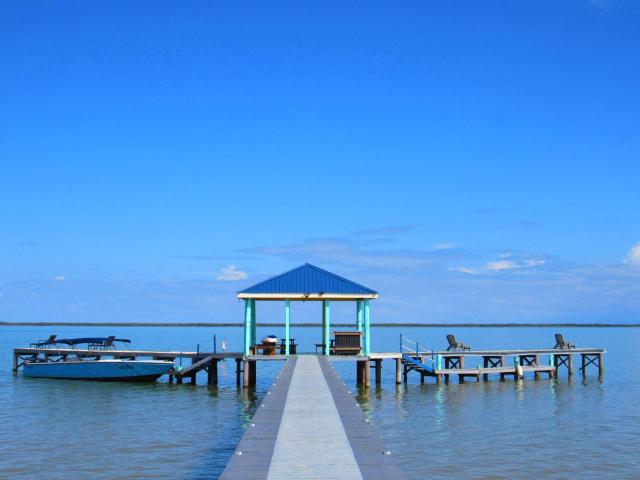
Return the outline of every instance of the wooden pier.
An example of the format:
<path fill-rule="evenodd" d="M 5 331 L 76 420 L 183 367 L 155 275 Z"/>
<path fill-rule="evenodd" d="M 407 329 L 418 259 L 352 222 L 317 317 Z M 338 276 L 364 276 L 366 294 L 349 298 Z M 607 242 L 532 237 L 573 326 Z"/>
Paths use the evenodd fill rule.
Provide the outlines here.
<path fill-rule="evenodd" d="M 387 451 L 354 399 L 332 368 L 327 357 L 311 355 L 291 356 L 270 390 L 264 398 L 236 450 L 220 478 L 225 480 L 266 479 L 272 480 L 321 478 L 326 479 L 346 479 L 350 480 L 404 478 L 391 452 Z"/>
<path fill-rule="evenodd" d="M 405 351 L 402 357 L 403 369 L 403 377 L 406 383 L 409 372 L 414 371 L 421 375 L 421 382 L 426 377 L 435 377 L 438 382 L 443 381 L 448 382 L 451 376 L 457 375 L 460 382 L 464 382 L 466 378 L 473 378 L 478 381 L 489 379 L 489 375 L 499 375 L 500 379 L 510 376 L 515 379 L 522 379 L 526 373 L 532 373 L 535 379 L 539 379 L 540 374 L 546 374 L 550 378 L 555 378 L 558 374 L 561 367 L 565 367 L 569 376 L 574 375 L 574 356 L 581 356 L 580 372 L 585 376 L 588 365 L 592 365 L 598 370 L 598 374 L 601 379 L 604 373 L 604 349 L 592 348 L 572 348 L 566 349 L 493 350 L 461 351 Z M 469 358 L 478 359 L 478 365 L 471 367 L 464 361 Z"/>
<path fill-rule="evenodd" d="M 395 384 L 407 383 L 409 372 L 418 372 L 422 383 L 426 377 L 435 377 L 436 381 L 449 381 L 451 376 L 457 376 L 460 383 L 470 378 L 480 381 L 489 379 L 489 375 L 519 379 L 530 373 L 538 380 L 543 373 L 552 379 L 557 376 L 561 368 L 565 368 L 570 377 L 575 371 L 574 355 L 580 357 L 580 367 L 576 370 L 585 375 L 589 366 L 595 367 L 601 379 L 604 373 L 604 349 L 590 348 L 574 348 L 565 350 L 553 349 L 452 351 L 413 351 L 401 353 L 372 353 L 368 356 L 352 355 L 341 355 L 331 356 L 332 361 L 350 361 L 356 363 L 356 384 L 369 388 L 372 382 L 371 375 L 372 369 L 375 384 L 381 384 L 383 360 L 392 360 L 395 364 Z M 24 361 L 38 357 L 46 361 L 63 361 L 69 357 L 98 359 L 103 357 L 125 359 L 148 358 L 159 360 L 186 361 L 188 365 L 169 371 L 169 382 L 196 384 L 197 374 L 202 371 L 207 372 L 207 384 L 218 385 L 218 362 L 228 359 L 235 361 L 236 386 L 252 387 L 257 383 L 257 361 L 284 361 L 297 355 L 245 355 L 241 352 L 154 351 L 150 350 L 106 350 L 63 348 L 15 348 L 13 355 L 13 369 L 14 373 L 23 365 Z M 476 366 L 468 367 L 470 358 L 478 361 Z"/>

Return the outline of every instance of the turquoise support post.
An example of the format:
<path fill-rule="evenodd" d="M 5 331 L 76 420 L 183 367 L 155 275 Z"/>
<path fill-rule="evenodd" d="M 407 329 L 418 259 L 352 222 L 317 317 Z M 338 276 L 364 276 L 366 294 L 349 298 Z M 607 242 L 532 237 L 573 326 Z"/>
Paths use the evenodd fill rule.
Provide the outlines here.
<path fill-rule="evenodd" d="M 324 316 L 323 314 L 324 325 L 325 329 L 324 332 L 325 338 L 324 336 L 325 353 L 324 351 L 325 356 L 329 356 L 330 352 L 330 306 L 329 301 L 323 301 L 323 308 Z"/>
<path fill-rule="evenodd" d="M 363 332 L 363 303 L 361 300 L 357 300 L 356 302 L 357 318 L 357 331 L 361 333 Z M 362 353 L 363 347 L 363 339 L 361 334 L 360 339 L 360 353 Z"/>
<path fill-rule="evenodd" d="M 290 355 L 290 300 L 285 300 L 285 355 L 288 356 Z"/>
<path fill-rule="evenodd" d="M 357 316 L 357 331 L 362 333 L 363 329 L 363 303 L 361 300 L 357 300 L 356 302 Z"/>
<path fill-rule="evenodd" d="M 550 353 L 549 356 L 549 366 L 554 366 L 554 354 Z"/>
<path fill-rule="evenodd" d="M 364 300 L 364 355 L 369 357 L 370 353 L 370 300 L 366 299 L 368 300 Z"/>
<path fill-rule="evenodd" d="M 252 301 L 251 310 L 251 346 L 256 345 L 257 343 L 257 331 L 256 308 L 256 300 L 252 298 L 251 303 Z"/>
<path fill-rule="evenodd" d="M 251 323 L 252 315 L 251 310 L 252 303 L 251 299 L 245 299 L 245 312 L 244 335 L 244 355 L 250 355 L 251 330 Z"/>

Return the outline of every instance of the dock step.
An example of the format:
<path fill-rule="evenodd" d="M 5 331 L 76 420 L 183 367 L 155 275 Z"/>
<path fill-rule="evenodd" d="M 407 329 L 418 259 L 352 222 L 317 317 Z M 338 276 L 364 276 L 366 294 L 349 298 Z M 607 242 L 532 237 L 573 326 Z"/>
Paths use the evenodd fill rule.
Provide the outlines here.
<path fill-rule="evenodd" d="M 217 356 L 215 355 L 210 355 L 183 369 L 179 371 L 176 371 L 176 376 L 179 377 L 191 376 L 197 374 L 201 370 L 207 367 L 212 361 L 216 360 Z"/>

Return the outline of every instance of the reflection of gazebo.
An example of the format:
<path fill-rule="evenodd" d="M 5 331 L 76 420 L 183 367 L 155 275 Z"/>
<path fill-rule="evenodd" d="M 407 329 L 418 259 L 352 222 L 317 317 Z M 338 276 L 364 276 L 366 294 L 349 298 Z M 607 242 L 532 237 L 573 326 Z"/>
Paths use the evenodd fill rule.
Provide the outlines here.
<path fill-rule="evenodd" d="M 332 273 L 307 263 L 299 267 L 269 279 L 238 292 L 238 298 L 245 300 L 244 345 L 244 355 L 250 355 L 252 346 L 256 345 L 256 300 L 275 301 L 284 301 L 285 307 L 285 342 L 286 354 L 289 355 L 290 331 L 290 301 L 322 301 L 322 323 L 323 331 L 322 342 L 324 355 L 330 355 L 330 301 L 356 301 L 356 324 L 357 331 L 362 333 L 361 353 L 368 357 L 370 353 L 370 300 L 378 297 L 377 292 Z"/>

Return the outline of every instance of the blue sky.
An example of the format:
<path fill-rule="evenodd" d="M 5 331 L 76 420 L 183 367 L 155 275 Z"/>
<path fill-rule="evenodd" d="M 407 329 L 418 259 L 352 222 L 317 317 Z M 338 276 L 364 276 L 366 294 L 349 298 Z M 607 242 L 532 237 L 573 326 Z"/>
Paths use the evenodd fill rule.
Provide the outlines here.
<path fill-rule="evenodd" d="M 622 0 L 571 0 L 532 2 L 286 2 L 76 2 L 4 3 L 0 23 L 0 321 L 240 321 L 241 307 L 233 292 L 304 262 L 311 262 L 379 290 L 373 321 L 640 321 L 640 59 L 640 5 Z M 268 306 L 262 320 L 280 320 L 278 307 Z M 301 309 L 299 320 L 317 319 L 315 310 Z"/>

